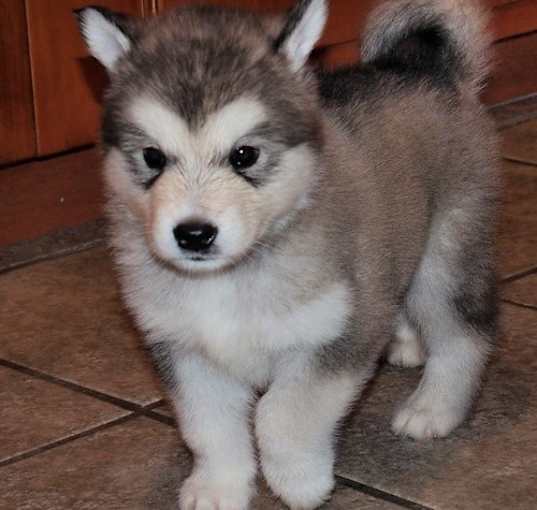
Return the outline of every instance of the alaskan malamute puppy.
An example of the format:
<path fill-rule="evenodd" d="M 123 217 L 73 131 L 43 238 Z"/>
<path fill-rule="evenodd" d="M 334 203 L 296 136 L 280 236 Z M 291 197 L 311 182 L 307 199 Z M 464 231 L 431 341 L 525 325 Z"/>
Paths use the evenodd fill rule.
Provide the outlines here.
<path fill-rule="evenodd" d="M 473 0 L 400 0 L 381 5 L 366 27 L 360 66 L 317 75 L 306 63 L 326 24 L 326 0 L 302 0 L 284 18 L 211 7 L 186 7 L 144 21 L 90 6 L 77 12 L 82 32 L 92 54 L 108 69 L 112 81 L 106 97 L 103 133 L 112 235 L 124 296 L 168 384 L 183 436 L 195 456 L 194 470 L 180 491 L 181 510 L 245 510 L 252 497 L 258 464 L 272 490 L 293 509 L 314 509 L 328 498 L 334 486 L 335 430 L 373 373 L 383 352 L 391 363 L 410 367 L 426 363 L 421 384 L 395 414 L 393 431 L 419 439 L 445 436 L 464 420 L 478 389 L 480 376 L 495 334 L 494 228 L 498 186 L 496 137 L 477 96 L 488 65 L 487 21 Z"/>

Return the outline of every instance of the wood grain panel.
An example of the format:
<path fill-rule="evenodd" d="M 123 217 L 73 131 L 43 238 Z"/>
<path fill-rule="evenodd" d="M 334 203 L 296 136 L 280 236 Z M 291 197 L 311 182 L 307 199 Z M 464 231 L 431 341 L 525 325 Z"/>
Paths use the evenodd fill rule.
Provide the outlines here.
<path fill-rule="evenodd" d="M 26 30 L 26 18 L 24 1 L 19 0 L 0 0 L 0 163 L 10 162 L 19 159 L 32 157 L 35 153 L 35 131 L 33 117 L 31 77 Z"/>
<path fill-rule="evenodd" d="M 157 4 L 157 0 L 143 0 L 144 16 L 153 15 L 157 13 L 158 9 Z"/>
<path fill-rule="evenodd" d="M 55 0 L 51 2 L 43 0 L 26 0 L 30 40 L 30 48 L 34 86 L 35 116 L 36 120 L 38 155 L 45 155 L 94 142 L 97 137 L 100 112 L 99 104 L 104 86 L 107 82 L 106 73 L 95 60 L 89 57 L 79 34 L 77 24 L 71 10 L 92 3 L 85 0 Z M 130 13 L 143 14 L 143 0 L 98 0 L 100 5 Z"/>
<path fill-rule="evenodd" d="M 103 195 L 100 174 L 100 158 L 96 150 L 92 149 L 43 161 L 36 161 L 0 171 L 0 188 L 2 196 L 0 203 L 0 247 L 19 241 L 32 239 L 61 228 L 73 227 L 102 216 Z"/>

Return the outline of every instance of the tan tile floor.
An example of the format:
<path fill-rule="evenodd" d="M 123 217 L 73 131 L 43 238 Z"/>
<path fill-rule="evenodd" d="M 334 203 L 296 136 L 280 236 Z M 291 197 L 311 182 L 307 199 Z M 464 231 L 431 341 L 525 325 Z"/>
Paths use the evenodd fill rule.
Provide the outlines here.
<path fill-rule="evenodd" d="M 190 456 L 175 429 L 160 386 L 134 329 L 121 307 L 109 254 L 100 241 L 102 229 L 92 227 L 0 251 L 0 488 L 0 510 L 174 509 L 177 487 L 190 468 Z M 510 111 L 520 118 L 521 110 L 511 106 L 510 110 L 494 113 L 502 120 L 504 143 L 505 204 L 498 241 L 502 287 L 502 320 L 504 333 L 487 375 L 480 400 L 471 419 L 447 439 L 421 443 L 391 435 L 388 424 L 394 407 L 414 388 L 420 371 L 384 367 L 344 426 L 337 466 L 339 485 L 327 509 L 394 510 L 398 508 L 452 510 L 503 510 L 507 508 L 524 510 L 537 509 L 537 120 L 510 122 Z M 263 487 L 253 506 L 255 510 L 284 509 Z"/>

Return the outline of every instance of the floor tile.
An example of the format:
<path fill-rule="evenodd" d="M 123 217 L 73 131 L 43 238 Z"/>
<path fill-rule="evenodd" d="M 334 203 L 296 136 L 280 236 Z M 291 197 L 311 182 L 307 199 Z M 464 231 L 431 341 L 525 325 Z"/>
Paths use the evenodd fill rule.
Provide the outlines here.
<path fill-rule="evenodd" d="M 148 508 L 155 509 L 174 508 L 173 503 L 177 482 L 186 472 L 190 462 L 188 454 L 179 444 L 175 430 L 151 420 L 142 418 L 69 443 L 32 458 L 24 460 L 3 469 L 2 476 L 3 493 L 2 498 L 5 508 L 52 510 L 136 509 Z M 181 471 L 177 466 L 184 466 Z"/>
<path fill-rule="evenodd" d="M 537 269 L 536 273 L 524 277 L 509 283 L 502 287 L 502 297 L 504 298 L 524 305 L 537 307 Z"/>
<path fill-rule="evenodd" d="M 502 131 L 502 136 L 504 141 L 503 146 L 503 156 L 531 162 L 537 164 L 537 119 L 533 119 L 528 121 L 506 129 Z"/>
<path fill-rule="evenodd" d="M 59 259 L 42 262 L 0 275 L 0 358 L 4 358 L 106 393 L 142 404 L 150 403 L 160 398 L 161 389 L 138 335 L 121 304 L 112 265 L 106 249 L 98 248 Z"/>
<path fill-rule="evenodd" d="M 501 211 L 501 218 L 498 244 L 500 259 L 500 273 L 505 276 L 537 264 L 537 167 L 508 162 L 503 162 L 503 170 L 505 191 L 504 200 Z"/>
<path fill-rule="evenodd" d="M 537 498 L 537 350 L 535 335 L 537 328 L 537 312 L 505 304 L 502 310 L 505 333 L 488 371 L 481 396 L 471 419 L 446 439 L 419 442 L 394 436 L 390 431 L 390 421 L 394 409 L 417 386 L 420 370 L 401 370 L 385 367 L 348 421 L 342 437 L 338 468 L 341 475 L 439 510 L 503 510 L 510 507 L 519 510 L 534 510 Z"/>
<path fill-rule="evenodd" d="M 2 468 L 2 508 L 52 510 L 95 510 L 99 509 L 130 510 L 144 509 L 157 510 L 176 510 L 176 493 L 181 481 L 189 473 L 191 466 L 190 456 L 179 440 L 176 432 L 173 428 L 145 418 L 139 418 L 119 426 L 115 426 L 9 466 Z M 344 487 L 339 487 L 332 501 L 324 507 L 328 510 L 396 510 L 398 506 L 379 500 Z M 253 510 L 281 510 L 285 508 L 263 488 L 252 506 Z"/>
<path fill-rule="evenodd" d="M 0 462 L 43 446 L 106 423 L 127 414 L 124 410 L 112 405 L 48 382 L 40 380 L 11 369 L 0 366 L 0 400 L 2 407 L 0 425 Z"/>

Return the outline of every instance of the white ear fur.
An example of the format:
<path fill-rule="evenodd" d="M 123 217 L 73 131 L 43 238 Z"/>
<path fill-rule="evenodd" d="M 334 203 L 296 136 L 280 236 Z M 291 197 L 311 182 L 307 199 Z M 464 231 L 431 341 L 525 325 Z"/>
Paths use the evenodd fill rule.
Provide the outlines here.
<path fill-rule="evenodd" d="M 315 45 L 320 38 L 325 27 L 328 15 L 327 0 L 311 0 L 298 22 L 282 46 L 284 52 L 291 62 L 292 70 L 297 71 L 303 67 Z"/>
<path fill-rule="evenodd" d="M 92 8 L 87 8 L 78 12 L 78 16 L 82 34 L 89 49 L 91 54 L 98 60 L 110 71 L 114 70 L 115 65 L 120 57 L 129 51 L 131 43 L 128 37 L 121 31 L 119 27 L 109 20 L 97 10 Z"/>

